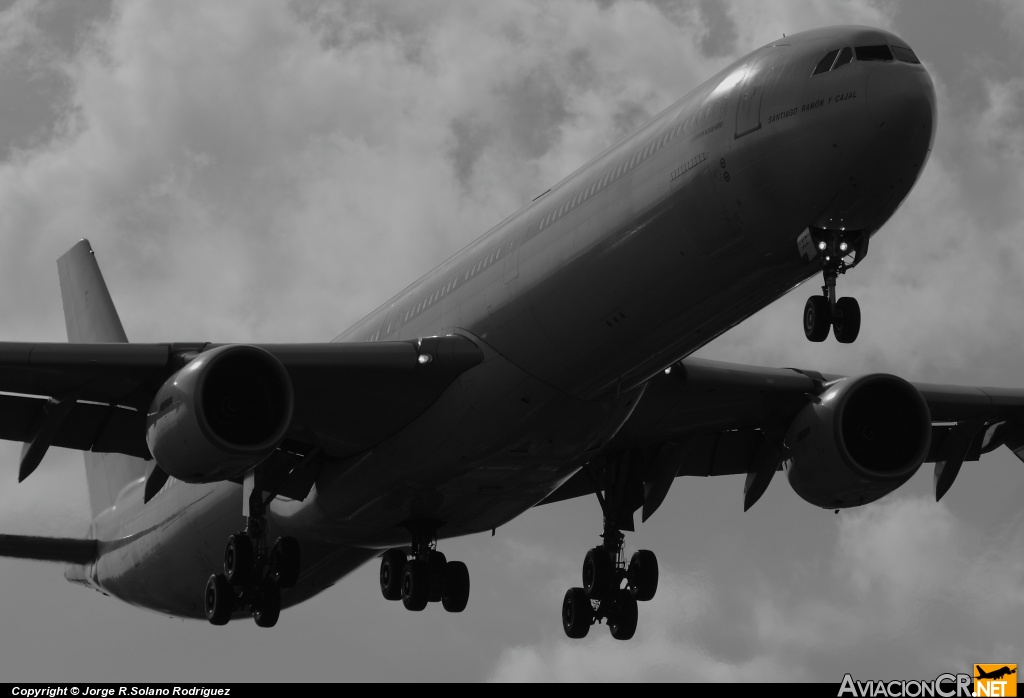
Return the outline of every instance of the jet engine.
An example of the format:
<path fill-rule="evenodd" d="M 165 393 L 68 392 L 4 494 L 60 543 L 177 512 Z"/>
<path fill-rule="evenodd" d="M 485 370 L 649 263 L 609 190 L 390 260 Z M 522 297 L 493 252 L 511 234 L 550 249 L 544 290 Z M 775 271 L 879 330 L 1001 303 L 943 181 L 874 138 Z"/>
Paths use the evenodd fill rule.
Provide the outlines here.
<path fill-rule="evenodd" d="M 807 501 L 822 508 L 835 509 L 862 505 L 877 500 L 900 486 L 912 477 L 927 456 L 931 439 L 931 418 L 928 405 L 915 387 L 894 375 L 872 374 L 835 382 L 811 403 L 804 407 L 791 424 L 786 435 L 789 456 L 785 465 L 789 482 L 798 495 Z"/>
<path fill-rule="evenodd" d="M 167 380 L 155 395 L 148 412 L 146 439 L 150 450 L 160 467 L 171 476 L 190 483 L 205 483 L 230 479 L 242 475 L 268 457 L 282 441 L 290 425 L 293 411 L 293 393 L 290 377 L 280 361 L 265 350 L 245 345 L 225 345 L 200 354 Z"/>

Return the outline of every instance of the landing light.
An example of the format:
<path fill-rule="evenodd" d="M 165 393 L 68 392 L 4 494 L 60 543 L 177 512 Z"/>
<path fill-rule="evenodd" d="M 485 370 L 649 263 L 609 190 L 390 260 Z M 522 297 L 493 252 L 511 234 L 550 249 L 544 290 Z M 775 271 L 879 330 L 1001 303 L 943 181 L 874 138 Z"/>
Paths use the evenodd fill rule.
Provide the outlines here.
<path fill-rule="evenodd" d="M 844 252 L 848 250 L 848 244 L 845 242 L 841 242 L 839 246 L 839 249 Z"/>
<path fill-rule="evenodd" d="M 418 357 L 418 362 L 421 364 L 426 364 L 432 362 L 432 356 L 428 354 L 420 354 Z"/>
<path fill-rule="evenodd" d="M 822 241 L 818 243 L 818 249 L 823 251 L 824 250 L 825 250 L 827 245 L 825 241 Z"/>

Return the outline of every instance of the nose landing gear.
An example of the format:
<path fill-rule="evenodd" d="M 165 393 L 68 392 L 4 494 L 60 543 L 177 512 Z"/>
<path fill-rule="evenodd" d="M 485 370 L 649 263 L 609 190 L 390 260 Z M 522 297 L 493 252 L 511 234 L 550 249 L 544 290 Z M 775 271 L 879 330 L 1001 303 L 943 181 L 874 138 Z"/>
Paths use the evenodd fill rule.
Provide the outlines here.
<path fill-rule="evenodd" d="M 821 295 L 809 297 L 804 307 L 803 322 L 805 335 L 809 341 L 822 342 L 827 338 L 831 329 L 839 343 L 853 343 L 859 334 L 861 323 L 861 314 L 859 304 L 856 299 L 851 297 L 837 298 L 836 285 L 838 276 L 853 268 L 865 257 L 868 244 L 868 235 L 862 231 L 849 232 L 818 229 L 809 229 L 822 267 L 824 282 Z M 853 254 L 853 261 L 847 261 Z"/>

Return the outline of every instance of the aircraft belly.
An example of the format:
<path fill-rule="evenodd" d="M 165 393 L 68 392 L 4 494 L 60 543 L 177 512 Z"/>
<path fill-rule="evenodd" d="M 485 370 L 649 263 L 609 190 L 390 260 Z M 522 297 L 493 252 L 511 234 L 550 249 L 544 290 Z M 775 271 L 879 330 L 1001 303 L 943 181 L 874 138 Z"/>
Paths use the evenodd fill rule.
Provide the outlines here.
<path fill-rule="evenodd" d="M 69 576 L 134 605 L 178 617 L 204 619 L 203 594 L 208 577 L 222 567 L 224 544 L 228 536 L 244 528 L 244 518 L 241 514 L 241 486 L 231 483 L 200 485 L 176 483 L 145 506 L 141 502 L 141 490 L 121 494 L 119 509 L 133 508 L 116 529 L 103 529 L 101 519 L 94 533 L 99 541 L 100 558 L 94 564 L 69 570 Z M 296 531 L 302 551 L 302 573 L 295 587 L 282 592 L 282 606 L 291 606 L 314 596 L 374 556 L 376 551 L 323 543 Z M 283 533 L 272 516 L 269 522 L 269 537 L 271 541 Z"/>
<path fill-rule="evenodd" d="M 639 392 L 601 401 L 582 401 L 563 394 L 487 348 L 485 361 L 458 378 L 433 406 L 400 433 L 369 452 L 323 469 L 314 492 L 302 503 L 275 503 L 272 514 L 285 531 L 304 531 L 323 541 L 378 547 L 408 544 L 408 532 L 403 525 L 410 521 L 433 521 L 442 524 L 437 535 L 446 537 L 484 530 L 503 524 L 545 498 L 581 466 L 586 453 L 613 436 L 635 405 Z"/>

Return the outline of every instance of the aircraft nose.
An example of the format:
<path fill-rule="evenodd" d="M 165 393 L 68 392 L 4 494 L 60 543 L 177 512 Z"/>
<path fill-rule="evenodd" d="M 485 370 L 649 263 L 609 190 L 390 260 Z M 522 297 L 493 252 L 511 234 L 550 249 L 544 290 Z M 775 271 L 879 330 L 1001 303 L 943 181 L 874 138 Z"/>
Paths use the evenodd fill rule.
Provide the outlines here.
<path fill-rule="evenodd" d="M 930 76 L 922 66 L 898 62 L 894 63 L 880 63 L 874 66 L 868 76 L 865 87 L 867 112 L 870 118 L 879 129 L 887 133 L 888 139 L 906 143 L 927 144 L 927 150 L 931 150 L 936 124 L 936 100 L 934 87 Z"/>

